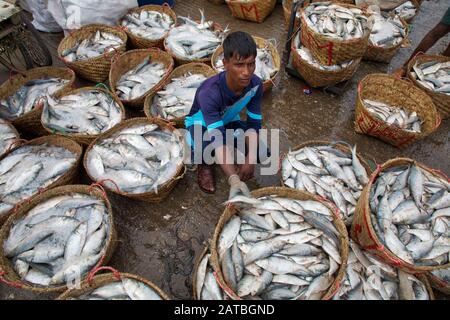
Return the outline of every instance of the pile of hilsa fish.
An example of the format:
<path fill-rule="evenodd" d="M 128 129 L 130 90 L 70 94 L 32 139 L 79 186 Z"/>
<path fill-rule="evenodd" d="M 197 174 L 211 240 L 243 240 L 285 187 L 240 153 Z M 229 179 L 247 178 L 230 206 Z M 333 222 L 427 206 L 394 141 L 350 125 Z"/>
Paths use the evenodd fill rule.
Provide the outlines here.
<path fill-rule="evenodd" d="M 309 49 L 301 44 L 300 38 L 300 34 L 297 34 L 297 35 L 294 41 L 295 45 L 295 47 L 302 60 L 306 61 L 308 64 L 316 68 L 326 71 L 339 71 L 348 68 L 351 64 L 355 62 L 355 60 L 352 60 L 336 64 L 337 65 L 328 65 L 330 66 L 320 64 L 314 57 L 311 53 Z"/>
<path fill-rule="evenodd" d="M 17 133 L 12 130 L 11 125 L 7 123 L 2 119 L 0 119 L 0 156 L 2 155 L 10 149 L 17 139 L 19 139 Z"/>
<path fill-rule="evenodd" d="M 450 241 L 449 228 L 450 218 L 450 186 L 449 182 L 430 173 L 414 163 L 410 165 L 401 165 L 382 171 L 375 181 L 370 191 L 369 201 L 372 225 L 379 240 L 393 253 L 405 262 L 419 266 L 440 266 L 449 263 Z"/>
<path fill-rule="evenodd" d="M 257 56 L 255 61 L 256 67 L 254 72 L 263 82 L 271 79 L 279 71 L 276 67 L 272 54 L 269 48 L 265 47 L 266 48 L 257 48 Z M 214 62 L 216 70 L 223 71 L 225 70 L 223 63 L 223 59 L 224 57 L 223 53 L 218 56 L 216 61 Z"/>
<path fill-rule="evenodd" d="M 5 256 L 11 260 L 14 269 L 21 279 L 32 284 L 46 287 L 59 285 L 80 279 L 85 275 L 96 265 L 106 250 L 106 245 L 111 229 L 107 209 L 104 201 L 84 194 L 75 193 L 53 197 L 41 203 L 28 212 L 25 216 L 14 223 L 3 245 Z"/>
<path fill-rule="evenodd" d="M 110 52 L 119 48 L 124 44 L 123 40 L 119 37 L 111 33 L 102 31 L 97 31 L 89 37 L 83 40 L 77 42 L 72 48 L 64 50 L 61 54 L 64 60 L 70 62 L 80 61 L 95 58 Z"/>
<path fill-rule="evenodd" d="M 398 16 L 391 17 L 383 13 L 372 12 L 372 16 L 374 17 L 374 22 L 369 39 L 369 43 L 374 46 L 381 47 L 392 47 L 397 45 L 403 41 L 406 36 L 406 32 L 405 27 L 402 23 Z"/>
<path fill-rule="evenodd" d="M 203 82 L 207 79 L 203 74 L 188 73 L 178 78 L 173 78 L 170 83 L 165 86 L 164 88 L 155 95 L 151 108 L 152 114 L 163 118 L 169 120 L 186 116 L 190 112 L 195 96 L 197 90 Z"/>
<path fill-rule="evenodd" d="M 393 9 L 393 13 L 396 15 L 398 15 L 403 19 L 407 20 L 415 16 L 417 12 L 417 8 L 415 6 L 411 1 L 408 1 Z"/>
<path fill-rule="evenodd" d="M 30 80 L 21 87 L 12 95 L 6 99 L 0 101 L 0 117 L 7 120 L 13 120 L 33 110 L 49 96 L 51 96 L 68 84 L 69 80 L 48 77 L 35 80 Z"/>
<path fill-rule="evenodd" d="M 150 40 L 158 40 L 164 38 L 165 35 L 175 23 L 171 16 L 165 13 L 151 10 L 143 10 L 140 12 L 130 13 L 125 16 L 121 23 L 122 26 L 128 29 L 129 32 L 139 37 L 144 38 Z"/>
<path fill-rule="evenodd" d="M 144 283 L 140 281 L 135 280 L 131 278 L 122 277 L 120 281 L 115 281 L 101 286 L 89 292 L 78 297 L 72 297 L 67 300 L 162 300 L 159 294 L 150 287 Z"/>
<path fill-rule="evenodd" d="M 391 266 L 381 261 L 377 258 L 366 251 L 361 250 L 359 246 L 350 239 L 350 249 L 345 276 L 341 282 L 339 290 L 332 299 L 337 300 L 430 300 L 425 284 L 415 277 Z"/>
<path fill-rule="evenodd" d="M 261 197 L 256 199 L 242 196 L 237 196 L 226 203 L 233 203 L 238 209 L 238 213 L 231 218 L 224 226 L 221 232 L 217 243 L 219 260 L 224 279 L 228 285 L 241 299 L 293 299 L 308 300 L 321 299 L 332 285 L 342 263 L 340 251 L 341 247 L 341 235 L 335 226 L 333 213 L 326 205 L 314 200 L 298 200 L 274 196 Z"/>
<path fill-rule="evenodd" d="M 289 151 L 282 162 L 281 169 L 283 182 L 286 186 L 318 195 L 331 200 L 338 208 L 346 225 L 350 225 L 352 223 L 356 205 L 363 189 L 368 181 L 368 174 L 358 158 L 356 154 L 356 146 L 352 148 L 352 153 L 348 154 L 339 150 L 331 144 L 327 145 L 308 146 L 294 151 Z"/>
<path fill-rule="evenodd" d="M 101 91 L 89 89 L 65 96 L 58 100 L 48 99 L 44 105 L 42 116 L 42 122 L 47 128 L 62 132 L 79 134 L 96 135 L 104 132 L 111 128 L 120 122 L 123 116 L 122 111 L 115 101 L 110 95 Z"/>
<path fill-rule="evenodd" d="M 121 76 L 116 85 L 116 93 L 121 100 L 132 100 L 140 97 L 150 90 L 161 81 L 163 77 L 167 72 L 167 68 L 162 62 L 151 62 L 150 57 L 146 57 L 141 63 Z"/>
<path fill-rule="evenodd" d="M 108 179 L 114 181 L 114 184 L 109 181 L 104 182 L 108 187 L 121 192 L 139 194 L 153 191 L 157 192 L 159 187 L 171 179 L 176 175 L 179 166 L 183 160 L 183 147 L 180 139 L 177 135 L 166 129 L 162 130 L 155 124 L 147 124 L 130 127 L 122 130 L 105 139 L 99 140 L 87 154 L 87 171 L 97 181 Z"/>
<path fill-rule="evenodd" d="M 196 278 L 194 279 L 196 286 L 196 294 L 197 300 L 229 300 L 228 296 L 220 287 L 216 280 L 214 275 L 214 271 L 210 261 L 211 255 L 209 251 L 201 260 L 196 271 Z"/>
<path fill-rule="evenodd" d="M 206 21 L 203 11 L 201 9 L 201 21 L 198 23 L 192 20 L 188 17 L 179 17 L 185 24 L 172 28 L 169 32 L 166 38 L 166 45 L 174 55 L 182 59 L 194 61 L 204 59 L 210 57 L 223 41 L 225 37 L 227 30 L 222 31 L 218 30 L 214 31 L 214 21 Z"/>
<path fill-rule="evenodd" d="M 347 8 L 340 5 L 329 2 L 316 2 L 308 5 L 303 11 L 302 15 L 308 26 L 318 33 L 334 39 L 346 40 L 362 38 L 366 31 L 371 27 L 367 17 L 364 15 L 362 10 L 357 8 Z"/>
<path fill-rule="evenodd" d="M 392 106 L 382 102 L 365 99 L 364 98 L 363 102 L 366 109 L 373 115 L 378 118 L 387 123 L 398 127 L 404 130 L 413 132 L 420 133 L 423 121 L 420 119 L 415 111 L 411 112 L 402 107 L 398 106 Z"/>
<path fill-rule="evenodd" d="M 33 145 L 20 147 L 7 155 L 0 163 L 0 216 L 6 214 L 9 210 L 13 209 L 16 204 L 34 195 L 38 190 L 46 187 L 51 184 L 72 168 L 76 161 L 76 155 L 65 148 L 52 146 L 45 143 L 41 145 Z"/>
<path fill-rule="evenodd" d="M 420 65 L 418 61 L 412 67 L 411 75 L 417 80 L 423 87 L 436 92 L 445 94 L 450 96 L 450 62 L 441 62 L 433 61 L 425 62 L 421 63 Z"/>

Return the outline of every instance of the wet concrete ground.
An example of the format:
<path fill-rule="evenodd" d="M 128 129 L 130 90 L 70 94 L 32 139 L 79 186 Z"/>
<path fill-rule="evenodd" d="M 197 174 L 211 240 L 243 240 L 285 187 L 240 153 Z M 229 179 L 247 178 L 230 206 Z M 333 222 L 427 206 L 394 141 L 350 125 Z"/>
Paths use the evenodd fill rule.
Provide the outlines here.
<path fill-rule="evenodd" d="M 197 185 L 196 172 L 188 172 L 165 201 L 159 204 L 151 204 L 134 201 L 109 193 L 114 210 L 116 226 L 119 236 L 119 242 L 109 265 L 123 272 L 133 273 L 149 279 L 175 299 L 192 299 L 191 289 L 194 261 L 213 234 L 215 225 L 224 208 L 221 204 L 228 198 L 228 187 L 222 174 L 217 167 L 217 191 L 215 195 L 209 195 L 202 192 Z M 436 133 L 403 149 L 398 149 L 372 137 L 355 134 L 353 127 L 357 83 L 367 74 L 391 72 L 403 64 L 426 33 L 438 22 L 448 6 L 448 0 L 434 1 L 424 1 L 419 13 L 412 22 L 411 47 L 401 49 L 389 64 L 363 62 L 341 97 L 334 97 L 315 89 L 311 95 L 305 95 L 302 90 L 304 83 L 286 74 L 283 69 L 279 74 L 275 88 L 265 95 L 263 105 L 264 126 L 270 129 L 281 129 L 281 152 L 309 140 L 344 140 L 352 144 L 357 144 L 359 152 L 369 159 L 373 159 L 380 163 L 392 158 L 401 156 L 413 158 L 431 167 L 450 174 L 450 120 L 444 121 Z M 276 9 L 262 25 L 232 18 L 226 5 L 213 5 L 204 0 L 178 0 L 174 9 L 178 15 L 199 16 L 198 8 L 204 8 L 208 19 L 212 19 L 224 26 L 228 25 L 233 30 L 242 30 L 257 36 L 276 39 L 280 53 L 284 50 L 286 35 L 281 5 L 277 5 Z M 54 299 L 55 294 L 37 294 L 10 288 L 0 283 L 0 299 Z M 256 178 L 248 183 L 251 189 L 280 184 L 277 176 L 262 177 L 258 172 Z M 55 52 L 61 34 L 44 35 L 48 46 Z M 448 36 L 435 45 L 429 52 L 434 53 L 442 52 L 450 41 Z M 4 70 L 1 75 L 3 82 L 9 75 Z M 55 57 L 54 65 L 62 65 Z M 90 183 L 87 178 L 83 177 L 81 182 Z"/>

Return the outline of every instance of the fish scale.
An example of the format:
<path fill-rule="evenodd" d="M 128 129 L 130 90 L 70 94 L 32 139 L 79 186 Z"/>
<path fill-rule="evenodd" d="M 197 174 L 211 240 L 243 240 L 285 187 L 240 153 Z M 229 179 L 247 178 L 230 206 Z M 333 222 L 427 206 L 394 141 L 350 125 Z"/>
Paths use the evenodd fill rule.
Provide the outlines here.
<path fill-rule="evenodd" d="M 398 286 L 399 278 L 399 270 L 391 266 L 386 264 L 368 252 L 362 249 L 352 240 L 350 240 L 350 251 L 346 271 L 339 290 L 333 298 L 335 300 L 368 300 L 372 299 L 383 300 L 398 300 L 402 297 L 408 296 L 410 300 L 430 299 L 425 284 L 416 278 L 405 278 L 406 283 L 412 286 L 415 280 L 420 286 L 416 289 L 421 292 L 417 295 L 411 290 L 408 291 L 408 285 Z M 367 290 L 362 290 L 358 292 L 359 286 L 363 287 Z"/>
<path fill-rule="evenodd" d="M 373 184 L 372 190 L 378 189 L 380 182 L 387 185 L 379 192 L 371 193 L 369 201 L 376 206 L 371 208 L 377 219 L 371 219 L 375 229 L 382 243 L 384 243 L 391 252 L 409 263 L 420 266 L 437 266 L 449 263 L 448 251 L 450 251 L 449 240 L 450 233 L 445 234 L 449 222 L 449 216 L 445 214 L 439 215 L 435 214 L 442 206 L 444 210 L 449 210 L 450 204 L 450 195 L 447 195 L 447 182 L 442 178 L 435 176 L 431 179 L 431 175 L 424 169 L 414 163 L 409 166 L 396 166 L 394 179 L 385 177 L 394 171 L 382 171 Z M 384 199 L 395 197 L 395 204 L 396 208 L 391 212 L 388 203 L 387 207 Z M 438 188 L 431 190 L 424 188 L 425 183 L 432 183 Z M 378 227 L 376 221 L 382 217 L 382 228 Z M 399 187 L 406 187 L 407 193 L 403 190 Z M 383 214 L 384 218 L 379 215 Z"/>
<path fill-rule="evenodd" d="M 244 299 L 320 299 L 328 289 L 332 283 L 342 262 L 340 255 L 340 243 L 335 233 L 339 234 L 332 223 L 326 217 L 332 213 L 325 206 L 328 215 L 324 215 L 323 208 L 319 202 L 311 200 L 304 201 L 274 196 L 245 199 L 242 195 L 239 201 L 234 200 L 233 204 L 238 209 L 241 218 L 249 222 L 270 228 L 261 221 L 268 221 L 264 218 L 269 216 L 278 227 L 262 231 L 271 238 L 265 239 L 253 239 L 249 241 L 237 234 L 232 225 L 238 227 L 243 232 L 247 233 L 259 227 L 246 224 L 236 225 L 237 217 L 231 218 L 224 226 L 218 239 L 219 259 L 225 281 L 237 295 Z M 196 286 L 204 291 L 207 285 L 204 279 L 206 261 L 203 259 L 197 272 Z M 301 217 L 300 220 L 282 218 L 274 202 L 282 206 L 290 215 Z M 236 270 L 244 270 L 243 277 L 237 281 Z M 230 246 L 230 241 L 234 241 L 232 246 L 225 255 L 220 253 L 226 248 Z M 251 203 L 260 211 L 252 212 Z M 230 257 L 231 248 L 235 250 L 234 254 Z M 333 260 L 332 270 L 329 260 Z M 314 208 L 321 212 L 310 211 Z M 288 229 L 294 230 L 289 234 Z M 207 298 L 202 294 L 200 298 Z M 236 251 L 241 252 L 238 256 Z"/>
<path fill-rule="evenodd" d="M 318 194 L 331 200 L 336 204 L 344 218 L 346 225 L 351 225 L 356 204 L 359 198 L 360 192 L 368 180 L 366 169 L 361 164 L 359 160 L 356 156 L 356 149 L 352 148 L 352 156 L 338 153 L 339 156 L 330 152 L 325 152 L 324 147 L 329 148 L 328 151 L 334 150 L 338 152 L 338 149 L 334 148 L 332 144 L 328 146 L 322 146 L 308 147 L 308 152 L 313 152 L 317 157 L 312 161 L 324 166 L 324 174 L 319 175 L 313 173 L 310 168 L 310 173 L 301 172 L 297 168 L 304 168 L 298 164 L 304 165 L 309 160 L 305 159 L 298 161 L 293 155 L 294 152 L 301 152 L 303 149 L 291 151 L 283 162 L 281 168 L 285 185 L 289 186 L 286 182 L 292 178 L 294 172 L 297 177 L 300 176 L 302 183 L 294 185 L 296 189 L 307 191 L 313 193 Z M 347 161 L 338 160 L 340 159 L 347 160 Z M 298 162 L 293 164 L 292 162 Z"/>
<path fill-rule="evenodd" d="M 170 120 L 188 115 L 193 103 L 197 89 L 207 78 L 202 74 L 188 73 L 178 78 L 174 79 L 155 95 L 151 108 L 152 115 L 163 117 L 162 118 Z"/>
<path fill-rule="evenodd" d="M 110 188 L 114 189 L 118 187 L 120 191 L 130 193 L 157 192 L 158 188 L 176 175 L 179 166 L 183 160 L 183 153 L 182 142 L 177 134 L 159 129 L 158 126 L 146 125 L 142 124 L 123 129 L 107 138 L 99 140 L 87 154 L 87 169 L 90 175 L 97 181 L 109 179 L 115 182 L 113 185 L 110 181 L 105 182 Z"/>
<path fill-rule="evenodd" d="M 15 227 L 11 228 L 3 246 L 6 256 L 13 261 L 16 273 L 21 274 L 21 278 L 35 285 L 42 285 L 46 286 L 61 285 L 65 280 L 70 281 L 71 274 L 70 267 L 79 266 L 83 272 L 81 276 L 85 275 L 91 266 L 97 262 L 106 249 L 105 244 L 111 230 L 106 206 L 103 201 L 81 193 L 70 193 L 63 196 L 56 196 L 48 199 L 37 205 L 25 215 L 15 222 Z M 94 205 L 103 217 L 101 223 L 96 223 L 97 230 L 102 230 L 101 234 L 94 232 L 90 235 L 87 231 L 90 221 L 90 217 L 85 220 L 75 218 L 76 214 L 70 217 L 64 215 L 68 208 L 76 211 L 85 210 L 88 206 L 94 210 Z M 83 251 L 84 246 L 89 243 L 90 252 Z M 26 226 L 26 232 L 23 231 L 23 226 Z M 58 206 L 53 206 L 56 200 Z M 47 268 L 53 265 L 52 269 Z M 51 215 L 47 214 L 51 210 Z"/>
<path fill-rule="evenodd" d="M 50 98 L 44 103 L 44 107 L 41 118 L 42 122 L 46 127 L 57 131 L 81 134 L 96 135 L 104 132 L 116 125 L 122 120 L 123 112 L 113 98 L 107 94 L 100 91 L 92 90 L 83 90 L 79 92 L 65 97 L 67 100 L 54 100 Z"/>
<path fill-rule="evenodd" d="M 45 143 L 40 145 L 26 146 L 17 149 L 0 161 L 0 195 L 2 199 L 0 202 L 0 215 L 4 214 L 14 207 L 14 205 L 36 193 L 40 189 L 46 187 L 55 181 L 71 168 L 76 163 L 76 155 L 64 148 L 51 146 Z"/>
<path fill-rule="evenodd" d="M 129 32 L 136 36 L 144 38 L 148 40 L 157 40 L 162 39 L 165 35 L 175 23 L 170 15 L 165 13 L 151 10 L 143 10 L 139 13 L 136 12 L 127 14 L 124 18 L 121 23 L 122 26 L 128 29 Z"/>

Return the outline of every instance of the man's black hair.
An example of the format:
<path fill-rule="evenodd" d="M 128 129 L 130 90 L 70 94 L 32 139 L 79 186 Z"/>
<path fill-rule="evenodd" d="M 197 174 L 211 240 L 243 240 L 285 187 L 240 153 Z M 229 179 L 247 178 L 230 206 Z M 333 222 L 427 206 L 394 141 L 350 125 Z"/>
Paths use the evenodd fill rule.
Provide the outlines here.
<path fill-rule="evenodd" d="M 228 60 L 236 54 L 240 59 L 244 58 L 244 59 L 252 56 L 257 57 L 257 47 L 255 42 L 251 35 L 245 32 L 238 31 L 229 34 L 226 38 L 223 43 L 224 53 L 224 58 Z"/>

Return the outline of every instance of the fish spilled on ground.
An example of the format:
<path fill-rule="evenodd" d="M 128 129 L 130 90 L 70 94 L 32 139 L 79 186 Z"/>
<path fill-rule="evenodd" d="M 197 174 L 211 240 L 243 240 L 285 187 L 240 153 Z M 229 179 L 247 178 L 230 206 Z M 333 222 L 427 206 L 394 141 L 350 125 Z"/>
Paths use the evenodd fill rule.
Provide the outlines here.
<path fill-rule="evenodd" d="M 227 30 L 222 31 L 218 30 L 214 31 L 214 21 L 205 21 L 204 13 L 200 9 L 201 15 L 201 20 L 199 24 L 188 17 L 179 17 L 185 24 L 172 28 L 169 32 L 165 40 L 168 47 L 174 55 L 182 59 L 194 61 L 210 57 L 222 42 L 226 34 Z"/>
<path fill-rule="evenodd" d="M 196 271 L 196 278 L 194 279 L 196 286 L 196 296 L 197 300 L 229 300 L 228 295 L 221 289 L 214 276 L 214 271 L 210 261 L 211 253 L 207 252 L 200 262 Z"/>
<path fill-rule="evenodd" d="M 266 300 L 277 299 L 308 299 L 312 300 L 321 299 L 332 285 L 342 263 L 341 256 L 341 236 L 336 227 L 333 214 L 329 208 L 320 202 L 312 200 L 296 200 L 288 198 L 273 196 L 263 197 L 257 199 L 238 196 L 225 203 L 235 205 L 238 209 L 238 213 L 232 217 L 224 226 L 221 232 L 217 243 L 219 260 L 224 279 L 230 288 L 240 297 L 244 299 L 262 299 Z"/>
<path fill-rule="evenodd" d="M 401 43 L 406 36 L 406 31 L 404 26 L 398 16 L 390 17 L 383 13 L 372 12 L 374 18 L 374 22 L 369 39 L 369 43 L 374 46 L 381 47 L 392 47 L 397 45 Z"/>
<path fill-rule="evenodd" d="M 116 93 L 121 100 L 132 100 L 142 96 L 160 82 L 168 70 L 164 64 L 160 62 L 151 62 L 150 57 L 146 57 L 143 62 L 138 65 L 121 76 L 116 85 Z"/>
<path fill-rule="evenodd" d="M 300 33 L 298 33 L 294 41 L 295 41 L 295 47 L 302 60 L 306 61 L 308 64 L 316 68 L 326 71 L 339 71 L 347 68 L 357 60 L 352 60 L 345 62 L 339 63 L 335 65 L 331 65 L 329 66 L 320 64 L 313 56 L 308 48 L 302 45 L 300 41 Z"/>
<path fill-rule="evenodd" d="M 21 87 L 12 95 L 6 99 L 0 101 L 0 117 L 7 120 L 13 120 L 31 111 L 41 103 L 48 97 L 52 95 L 69 83 L 69 80 L 57 78 L 43 78 L 35 80 L 30 80 Z"/>
<path fill-rule="evenodd" d="M 121 122 L 123 113 L 119 106 L 110 95 L 98 90 L 89 89 L 65 96 L 58 100 L 48 99 L 44 105 L 42 116 L 42 122 L 47 128 L 62 132 L 92 135 L 96 135 L 104 132 Z"/>
<path fill-rule="evenodd" d="M 397 15 L 398 15 L 403 19 L 407 20 L 415 16 L 417 12 L 417 9 L 411 1 L 408 1 L 393 9 L 394 14 Z"/>
<path fill-rule="evenodd" d="M 190 112 L 195 96 L 197 90 L 200 86 L 207 78 L 202 74 L 191 73 L 189 72 L 178 78 L 173 78 L 170 83 L 165 86 L 162 90 L 158 92 L 153 99 L 153 102 L 151 106 L 151 112 L 153 116 L 158 116 L 164 119 L 171 120 L 186 116 Z"/>
<path fill-rule="evenodd" d="M 345 40 L 355 39 L 363 37 L 366 31 L 370 29 L 371 25 L 361 9 L 355 8 L 346 8 L 338 4 L 334 4 L 330 2 L 316 2 L 308 5 L 303 11 L 302 15 L 308 26 L 316 32 L 328 37 L 336 39 Z"/>
<path fill-rule="evenodd" d="M 423 282 L 413 276 L 382 262 L 377 258 L 366 251 L 364 251 L 354 242 L 350 239 L 350 249 L 345 276 L 341 282 L 339 290 L 333 298 L 335 300 L 430 300 L 427 289 Z"/>
<path fill-rule="evenodd" d="M 119 37 L 109 32 L 105 32 L 97 31 L 87 38 L 81 41 L 78 41 L 72 48 L 64 50 L 62 53 L 62 57 L 68 62 L 72 62 L 90 59 L 98 57 L 106 53 L 108 53 L 119 48 L 124 44 L 123 40 Z"/>
<path fill-rule="evenodd" d="M 144 283 L 131 278 L 122 277 L 120 281 L 116 281 L 108 283 L 97 288 L 89 292 L 78 297 L 72 297 L 68 300 L 162 300 L 161 296 L 154 290 L 150 287 Z"/>
<path fill-rule="evenodd" d="M 356 146 L 350 149 L 353 151 L 349 154 L 341 151 L 330 144 L 331 145 L 313 146 L 305 147 L 288 153 L 282 162 L 281 169 L 283 182 L 286 186 L 300 190 L 306 191 L 313 194 L 317 194 L 334 202 L 341 214 L 346 225 L 350 225 L 352 223 L 356 205 L 362 190 L 368 181 L 368 174 L 356 154 Z"/>
<path fill-rule="evenodd" d="M 2 119 L 0 119 L 0 156 L 2 155 L 10 149 L 15 142 L 19 137 L 16 132 L 12 131 L 11 125 Z"/>
<path fill-rule="evenodd" d="M 367 99 L 364 99 L 363 101 L 366 108 L 376 117 L 387 123 L 398 127 L 404 130 L 414 132 L 420 133 L 423 121 L 418 117 L 417 113 L 413 111 L 411 112 L 406 109 L 402 107 L 396 106 L 392 106 L 379 101 L 375 101 Z"/>
<path fill-rule="evenodd" d="M 106 206 L 103 200 L 80 193 L 72 193 L 64 195 L 55 196 L 37 205 L 19 220 L 15 221 L 3 246 L 5 254 L 11 261 L 13 268 L 22 280 L 39 286 L 48 287 L 61 285 L 72 281 L 79 280 L 91 270 L 105 253 L 107 240 L 109 236 L 111 228 Z"/>
<path fill-rule="evenodd" d="M 45 188 L 57 180 L 70 169 L 71 169 L 76 162 L 76 155 L 68 150 L 61 147 L 56 147 L 45 143 L 40 145 L 32 145 L 20 147 L 9 154 L 0 162 L 0 216 L 13 209 L 16 204 L 28 198 L 37 193 L 40 189 Z"/>
<path fill-rule="evenodd" d="M 257 48 L 257 56 L 255 61 L 256 65 L 255 71 L 255 75 L 262 79 L 263 82 L 269 80 L 276 75 L 279 70 L 276 68 L 274 60 L 271 52 L 269 48 L 265 47 L 266 48 Z M 223 53 L 218 56 L 216 61 L 214 62 L 216 70 L 220 71 L 225 71 L 223 63 L 224 54 Z"/>
<path fill-rule="evenodd" d="M 143 124 L 126 128 L 105 139 L 99 140 L 87 154 L 87 165 L 88 173 L 97 181 L 108 179 L 115 182 L 105 181 L 105 185 L 114 190 L 122 192 L 138 194 L 153 191 L 157 192 L 158 188 L 175 176 L 179 166 L 183 160 L 183 147 L 180 139 L 176 134 L 166 130 L 162 130 L 155 124 Z"/>
<path fill-rule="evenodd" d="M 449 263 L 450 239 L 450 185 L 447 181 L 432 174 L 415 164 L 398 166 L 383 171 L 376 179 L 370 191 L 369 202 L 373 227 L 380 241 L 393 253 L 399 258 L 408 263 L 419 266 L 439 266 Z"/>
<path fill-rule="evenodd" d="M 411 74 L 423 87 L 432 91 L 445 94 L 450 96 L 450 62 L 444 62 L 430 61 L 419 64 L 418 60 L 413 66 Z"/>
<path fill-rule="evenodd" d="M 143 10 L 140 12 L 130 13 L 125 16 L 121 23 L 122 26 L 128 29 L 129 32 L 136 36 L 150 40 L 158 40 L 164 38 L 165 35 L 175 23 L 171 16 L 165 13 L 151 10 Z"/>

